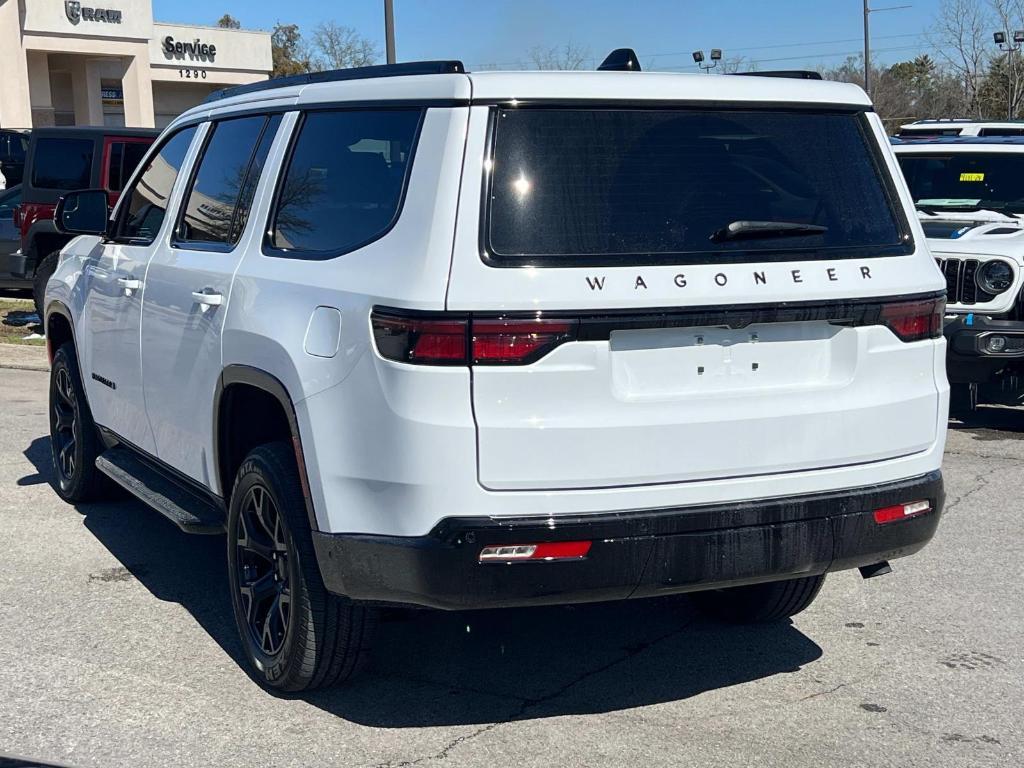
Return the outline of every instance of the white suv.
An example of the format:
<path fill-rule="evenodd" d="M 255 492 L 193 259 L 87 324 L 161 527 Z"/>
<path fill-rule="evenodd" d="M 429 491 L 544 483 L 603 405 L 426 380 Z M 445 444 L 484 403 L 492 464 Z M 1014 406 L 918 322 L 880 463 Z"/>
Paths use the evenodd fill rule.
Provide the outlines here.
<path fill-rule="evenodd" d="M 895 140 L 895 150 L 916 205 L 931 250 L 947 282 L 947 316 L 944 329 L 948 342 L 947 372 L 952 388 L 951 407 L 955 416 L 966 419 L 979 403 L 1024 405 L 1024 224 L 1024 137 L 995 138 L 959 137 L 921 140 Z"/>
<path fill-rule="evenodd" d="M 711 614 L 736 621 L 776 621 L 809 606 L 828 571 L 858 567 L 868 576 L 924 546 L 936 529 L 943 501 L 941 474 L 948 394 L 941 329 L 944 282 L 932 261 L 880 121 L 858 87 L 814 81 L 623 72 L 470 74 L 451 62 L 397 65 L 306 76 L 233 90 L 180 116 L 157 141 L 110 216 L 100 192 L 69 193 L 57 212 L 59 227 L 82 235 L 66 247 L 46 294 L 47 337 L 53 359 L 51 425 L 59 492 L 74 503 L 96 495 L 109 477 L 190 532 L 227 532 L 227 560 L 237 622 L 256 680 L 291 691 L 347 678 L 366 649 L 375 605 L 396 604 L 462 609 L 610 600 L 688 592 Z"/>

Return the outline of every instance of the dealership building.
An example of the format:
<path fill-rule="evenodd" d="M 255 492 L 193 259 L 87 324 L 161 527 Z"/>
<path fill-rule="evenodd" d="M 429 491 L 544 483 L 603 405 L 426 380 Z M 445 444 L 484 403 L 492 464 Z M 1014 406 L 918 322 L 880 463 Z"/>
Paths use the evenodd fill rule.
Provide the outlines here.
<path fill-rule="evenodd" d="M 143 127 L 163 127 L 180 113 L 204 100 L 213 90 L 268 79 L 272 68 L 270 33 L 154 22 L 150 0 L 0 0 L 0 128 L 28 128 L 55 125 L 97 125 Z"/>

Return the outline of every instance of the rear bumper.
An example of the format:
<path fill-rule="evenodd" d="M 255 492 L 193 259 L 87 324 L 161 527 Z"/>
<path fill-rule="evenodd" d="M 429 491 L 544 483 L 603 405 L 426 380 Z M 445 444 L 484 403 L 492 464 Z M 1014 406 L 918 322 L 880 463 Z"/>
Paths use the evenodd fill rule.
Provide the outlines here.
<path fill-rule="evenodd" d="M 945 499 L 940 471 L 916 478 L 865 488 L 771 500 L 694 507 L 593 514 L 560 518 L 446 518 L 422 538 L 313 533 L 314 544 L 327 590 L 361 601 L 415 605 L 452 610 L 603 601 L 692 591 L 798 577 L 852 568 L 913 554 L 929 541 L 936 529 Z M 581 540 L 594 542 L 586 559 L 556 562 L 478 563 L 479 553 L 484 546 Z M 874 509 L 917 500 L 930 500 L 932 512 L 886 525 L 876 525 L 872 515 Z"/>

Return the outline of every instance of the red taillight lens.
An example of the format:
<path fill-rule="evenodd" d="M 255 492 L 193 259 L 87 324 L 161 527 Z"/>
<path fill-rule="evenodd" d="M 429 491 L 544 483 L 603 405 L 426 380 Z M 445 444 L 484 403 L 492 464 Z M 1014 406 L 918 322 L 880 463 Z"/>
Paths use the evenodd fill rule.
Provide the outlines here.
<path fill-rule="evenodd" d="M 873 515 L 876 523 L 880 524 L 886 524 L 914 517 L 930 512 L 932 508 L 930 502 L 925 500 L 891 506 L 874 510 Z"/>
<path fill-rule="evenodd" d="M 941 298 L 918 301 L 897 303 L 883 305 L 881 313 L 882 322 L 902 341 L 909 342 L 930 338 L 936 338 L 942 335 L 945 301 Z"/>
<path fill-rule="evenodd" d="M 575 338 L 577 321 L 539 318 L 526 320 L 486 319 L 475 319 L 472 324 L 472 359 L 475 364 L 525 364 L 535 361 L 559 345 Z"/>
<path fill-rule="evenodd" d="M 400 362 L 443 365 L 466 365 L 469 319 L 455 318 L 440 319 L 412 316 L 403 316 L 374 312 L 370 318 L 377 349 L 383 357 Z"/>
<path fill-rule="evenodd" d="M 540 318 L 514 319 L 471 318 L 449 315 L 403 314 L 396 311 L 374 310 L 370 317 L 376 347 L 383 358 L 407 363 L 443 365 L 467 365 L 471 363 L 485 365 L 524 365 L 535 361 L 562 343 L 575 339 L 578 321 Z"/>

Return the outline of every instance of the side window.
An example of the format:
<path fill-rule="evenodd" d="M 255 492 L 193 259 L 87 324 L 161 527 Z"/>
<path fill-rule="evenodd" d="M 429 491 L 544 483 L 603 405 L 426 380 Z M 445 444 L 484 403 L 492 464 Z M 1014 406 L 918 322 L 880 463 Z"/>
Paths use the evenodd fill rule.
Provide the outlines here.
<path fill-rule="evenodd" d="M 122 170 L 125 142 L 112 142 L 110 146 L 107 174 L 107 189 L 110 191 L 119 192 L 123 186 Z"/>
<path fill-rule="evenodd" d="M 94 143 L 93 139 L 74 139 L 40 138 L 37 142 L 33 161 L 32 186 L 44 189 L 67 190 L 76 190 L 89 188 L 90 182 Z"/>
<path fill-rule="evenodd" d="M 329 258 L 361 247 L 386 233 L 396 219 L 407 182 L 419 126 L 423 115 L 423 109 L 391 109 L 312 112 L 306 115 L 297 135 L 283 180 L 279 187 L 267 245 L 287 255 L 302 258 Z"/>
<path fill-rule="evenodd" d="M 121 207 L 117 239 L 129 241 L 133 244 L 149 244 L 155 239 L 165 215 L 168 200 L 188 149 L 196 133 L 196 126 L 179 131 L 166 140 L 158 152 L 152 159 L 129 193 L 130 197 Z"/>
<path fill-rule="evenodd" d="M 123 186 L 131 177 L 135 169 L 141 161 L 149 148 L 149 142 L 113 142 L 110 146 L 108 173 L 108 191 L 117 192 L 122 190 Z"/>
<path fill-rule="evenodd" d="M 270 120 L 264 116 L 224 120 L 214 123 L 182 208 L 183 212 L 177 231 L 178 242 L 222 245 L 235 243 L 242 230 L 238 225 L 239 214 L 245 218 L 251 198 L 248 187 L 250 167 L 259 151 L 269 151 L 269 138 L 265 150 L 261 139 Z"/>

